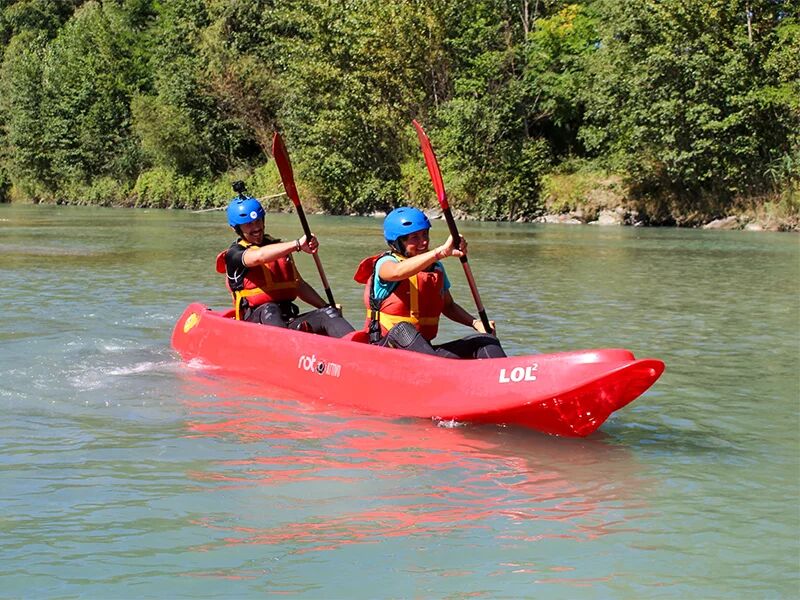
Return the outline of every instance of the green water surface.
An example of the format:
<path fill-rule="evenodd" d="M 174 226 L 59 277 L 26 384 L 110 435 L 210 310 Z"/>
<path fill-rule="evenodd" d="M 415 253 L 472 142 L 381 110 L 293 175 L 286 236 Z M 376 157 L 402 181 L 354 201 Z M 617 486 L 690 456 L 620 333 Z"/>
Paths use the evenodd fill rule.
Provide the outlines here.
<path fill-rule="evenodd" d="M 265 597 L 275 595 L 306 598 L 614 598 L 796 597 L 800 590 L 800 237 L 792 234 L 550 225 L 463 223 L 472 268 L 488 312 L 509 355 L 599 347 L 621 347 L 666 361 L 667 370 L 654 387 L 585 440 L 558 439 L 512 428 L 467 426 L 448 428 L 423 420 L 399 420 L 271 396 L 260 389 L 181 363 L 168 346 L 171 328 L 186 304 L 197 299 L 220 309 L 230 302 L 213 258 L 233 240 L 222 213 L 0 205 L 0 598 Z M 338 302 L 354 324 L 362 323 L 361 289 L 351 278 L 360 259 L 383 250 L 379 219 L 310 216 L 311 225 L 322 241 L 320 255 Z M 445 261 L 457 300 L 474 311 L 458 260 Z M 300 234 L 295 215 L 268 215 L 268 230 L 292 239 Z M 312 260 L 302 255 L 300 271 L 321 290 Z M 469 332 L 449 323 L 439 335 L 443 341 Z M 431 239 L 442 242 L 447 228 L 436 220 Z M 385 390 L 403 402 L 403 389 Z"/>

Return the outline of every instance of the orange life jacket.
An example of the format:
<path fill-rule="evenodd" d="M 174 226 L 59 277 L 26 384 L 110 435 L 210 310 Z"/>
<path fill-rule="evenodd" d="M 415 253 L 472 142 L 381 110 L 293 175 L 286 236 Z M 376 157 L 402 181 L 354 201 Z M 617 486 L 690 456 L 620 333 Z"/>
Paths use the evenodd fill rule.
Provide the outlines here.
<path fill-rule="evenodd" d="M 365 284 L 364 303 L 367 309 L 367 316 L 364 330 L 368 332 L 373 321 L 377 321 L 380 325 L 381 335 L 385 336 L 392 327 L 402 321 L 410 322 L 429 341 L 437 336 L 439 320 L 444 304 L 443 294 L 444 284 L 444 273 L 439 269 L 419 272 L 405 280 L 398 282 L 391 294 L 378 305 L 372 297 L 373 281 L 375 275 L 375 266 L 379 258 L 387 254 L 382 254 L 366 258 L 360 263 L 354 278 L 357 282 Z M 400 261 L 405 260 L 403 256 L 396 254 L 391 255 Z"/>
<path fill-rule="evenodd" d="M 300 278 L 293 261 L 287 256 L 268 263 L 252 267 L 246 267 L 242 288 L 235 290 L 231 288 L 230 279 L 226 277 L 226 286 L 232 294 L 236 319 L 241 319 L 241 311 L 244 306 L 255 307 L 268 302 L 294 301 L 297 297 Z M 216 271 L 222 273 L 227 273 L 226 260 L 227 249 L 218 254 L 216 261 Z M 245 248 L 249 248 L 254 244 L 239 239 L 238 244 Z"/>

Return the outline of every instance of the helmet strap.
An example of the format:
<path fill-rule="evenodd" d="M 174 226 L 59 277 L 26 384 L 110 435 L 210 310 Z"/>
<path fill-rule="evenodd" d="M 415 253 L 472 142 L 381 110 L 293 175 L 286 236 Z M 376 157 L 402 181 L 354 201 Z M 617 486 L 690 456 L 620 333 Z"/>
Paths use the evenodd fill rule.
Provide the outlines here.
<path fill-rule="evenodd" d="M 398 253 L 407 258 L 405 246 L 399 237 L 398 239 L 393 242 L 390 242 L 389 245 L 392 250 Z"/>

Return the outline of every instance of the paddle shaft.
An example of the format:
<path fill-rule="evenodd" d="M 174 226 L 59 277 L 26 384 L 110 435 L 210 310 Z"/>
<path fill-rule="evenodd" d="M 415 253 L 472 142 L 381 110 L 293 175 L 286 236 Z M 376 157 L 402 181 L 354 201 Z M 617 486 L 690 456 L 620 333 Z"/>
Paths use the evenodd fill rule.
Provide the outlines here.
<path fill-rule="evenodd" d="M 273 138 L 272 150 L 286 193 L 293 202 L 307 240 L 311 239 L 311 232 L 302 206 L 299 197 L 294 180 L 292 166 L 286 149 L 280 134 L 276 131 Z M 330 306 L 335 306 L 335 301 L 321 262 L 318 252 L 312 254 L 316 265 Z"/>
<path fill-rule="evenodd" d="M 427 167 L 440 205 L 456 248 L 460 246 L 460 237 L 455 220 L 450 209 L 437 160 L 429 139 L 418 122 L 414 119 L 412 122 L 417 132 Z M 462 266 L 482 323 L 485 331 L 490 334 L 492 329 L 475 282 L 467 256 L 463 254 L 460 258 Z"/>
<path fill-rule="evenodd" d="M 492 329 L 484 307 L 473 275 L 466 254 L 460 257 L 461 263 L 481 321 L 487 333 L 491 333 Z M 459 248 L 460 236 L 456 224 L 449 206 L 443 207 L 443 211 L 450 233 L 454 240 L 455 248 Z"/>
<path fill-rule="evenodd" d="M 312 254 L 314 260 L 316 265 L 330 306 L 335 306 L 335 301 L 328 281 L 323 268 L 318 252 Z M 300 219 L 303 230 L 307 240 L 311 240 L 311 232 L 302 206 L 298 201 L 295 206 L 298 216 Z"/>

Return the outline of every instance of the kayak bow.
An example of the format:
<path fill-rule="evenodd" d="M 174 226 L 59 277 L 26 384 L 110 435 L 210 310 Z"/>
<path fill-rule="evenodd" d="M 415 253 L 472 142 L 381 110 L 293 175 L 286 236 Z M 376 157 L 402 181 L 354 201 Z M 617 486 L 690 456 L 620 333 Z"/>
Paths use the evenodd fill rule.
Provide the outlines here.
<path fill-rule="evenodd" d="M 455 360 L 366 344 L 362 331 L 340 339 L 234 320 L 231 311 L 219 313 L 197 302 L 188 306 L 174 327 L 171 344 L 184 360 L 199 359 L 203 364 L 219 368 L 224 374 L 270 385 L 271 389 L 285 390 L 286 394 L 393 416 L 430 418 L 463 422 L 520 425 L 553 435 L 585 437 L 595 431 L 612 413 L 628 404 L 650 387 L 665 369 L 662 360 L 636 359 L 630 351 L 622 349 L 598 349 L 481 360 Z M 247 352 L 235 352 L 245 339 Z"/>

